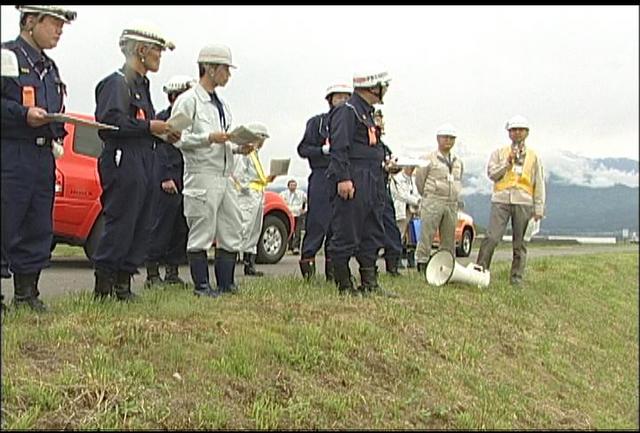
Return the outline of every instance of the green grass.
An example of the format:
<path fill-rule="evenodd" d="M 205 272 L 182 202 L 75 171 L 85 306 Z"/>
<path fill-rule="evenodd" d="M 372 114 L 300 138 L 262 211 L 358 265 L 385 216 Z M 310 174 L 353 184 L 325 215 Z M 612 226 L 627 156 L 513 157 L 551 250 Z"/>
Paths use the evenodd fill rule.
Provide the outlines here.
<path fill-rule="evenodd" d="M 2 320 L 2 429 L 294 429 L 638 429 L 638 252 L 623 253 L 532 259 L 528 266 L 523 289 L 507 285 L 509 263 L 495 262 L 491 285 L 487 290 L 456 283 L 435 289 L 418 280 L 416 274 L 398 279 L 380 277 L 384 286 L 400 294 L 400 299 L 339 297 L 334 287 L 320 281 L 307 285 L 294 277 L 244 279 L 241 294 L 217 299 L 197 299 L 188 291 L 177 287 L 144 291 L 140 304 L 94 303 L 89 293 L 61 296 L 50 303 L 51 312 L 41 315 L 11 309 Z"/>

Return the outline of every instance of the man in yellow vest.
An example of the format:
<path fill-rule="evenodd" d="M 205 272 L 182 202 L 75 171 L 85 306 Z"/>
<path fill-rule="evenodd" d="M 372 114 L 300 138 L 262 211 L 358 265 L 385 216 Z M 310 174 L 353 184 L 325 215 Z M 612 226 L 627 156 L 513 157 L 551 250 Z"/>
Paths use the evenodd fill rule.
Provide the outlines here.
<path fill-rule="evenodd" d="M 254 145 L 254 150 L 246 155 L 237 155 L 233 175 L 236 186 L 237 200 L 242 216 L 241 229 L 242 245 L 239 251 L 243 253 L 244 275 L 262 277 L 264 272 L 256 271 L 255 266 L 257 247 L 262 228 L 263 208 L 263 199 L 265 187 L 276 178 L 272 175 L 265 175 L 264 170 L 259 158 L 258 152 L 262 147 L 265 141 L 269 136 L 266 125 L 256 122 L 245 126 L 252 132 L 260 138 Z"/>
<path fill-rule="evenodd" d="M 489 269 L 494 251 L 504 235 L 507 222 L 511 219 L 512 229 L 513 257 L 510 278 L 511 285 L 521 285 L 525 269 L 527 249 L 525 245 L 524 236 L 528 224 L 532 218 L 537 221 L 543 217 L 545 201 L 545 189 L 543 167 L 539 156 L 531 149 L 524 145 L 529 133 L 529 123 L 525 117 L 517 115 L 510 119 L 506 125 L 512 144 L 493 151 L 488 163 L 487 172 L 494 185 L 489 226 L 485 238 L 481 244 L 477 259 L 477 264 Z"/>

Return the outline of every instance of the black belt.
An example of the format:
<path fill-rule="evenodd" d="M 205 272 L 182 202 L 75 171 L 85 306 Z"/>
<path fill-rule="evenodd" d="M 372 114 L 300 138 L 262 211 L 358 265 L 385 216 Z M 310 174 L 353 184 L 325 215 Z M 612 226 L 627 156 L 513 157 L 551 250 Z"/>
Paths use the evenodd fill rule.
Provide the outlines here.
<path fill-rule="evenodd" d="M 52 145 L 52 138 L 44 137 L 37 137 L 36 136 L 35 141 L 36 146 L 41 147 L 51 147 Z"/>

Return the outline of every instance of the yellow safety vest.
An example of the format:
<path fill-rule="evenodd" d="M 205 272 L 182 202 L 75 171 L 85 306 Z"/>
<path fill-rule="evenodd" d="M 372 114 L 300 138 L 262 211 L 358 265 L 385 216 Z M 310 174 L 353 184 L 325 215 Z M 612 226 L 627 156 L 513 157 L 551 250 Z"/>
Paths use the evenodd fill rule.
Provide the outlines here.
<path fill-rule="evenodd" d="M 496 192 L 515 187 L 525 191 L 533 197 L 533 186 L 532 179 L 534 179 L 533 167 L 537 160 L 537 155 L 531 150 L 527 148 L 523 165 L 522 174 L 518 175 L 514 170 L 510 170 L 498 181 L 494 185 L 494 192 Z M 511 150 L 511 145 L 500 149 L 501 159 L 507 159 Z"/>
<path fill-rule="evenodd" d="M 250 188 L 261 192 L 265 189 L 268 183 L 261 164 L 256 151 L 253 151 L 248 155 L 251 160 L 258 175 L 258 180 L 252 180 L 249 185 Z"/>

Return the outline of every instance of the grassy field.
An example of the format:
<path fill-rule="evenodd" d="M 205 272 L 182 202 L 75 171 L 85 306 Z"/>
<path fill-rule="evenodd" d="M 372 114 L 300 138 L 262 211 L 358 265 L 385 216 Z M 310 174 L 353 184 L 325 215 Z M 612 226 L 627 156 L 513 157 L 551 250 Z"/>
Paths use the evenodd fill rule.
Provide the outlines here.
<path fill-rule="evenodd" d="M 523 289 L 507 285 L 509 263 L 495 263 L 490 289 L 455 284 L 435 289 L 407 276 L 399 279 L 381 278 L 384 286 L 400 294 L 400 299 L 339 297 L 334 287 L 320 281 L 304 285 L 298 278 L 261 278 L 244 283 L 240 294 L 216 299 L 196 299 L 188 290 L 176 287 L 144 291 L 142 303 L 93 302 L 89 293 L 62 296 L 50 302 L 51 312 L 39 316 L 26 311 L 9 311 L 2 323 L 2 429 L 200 429 L 204 428 L 243 429 L 638 429 L 639 386 L 638 365 L 638 256 L 637 252 L 531 259 Z"/>

